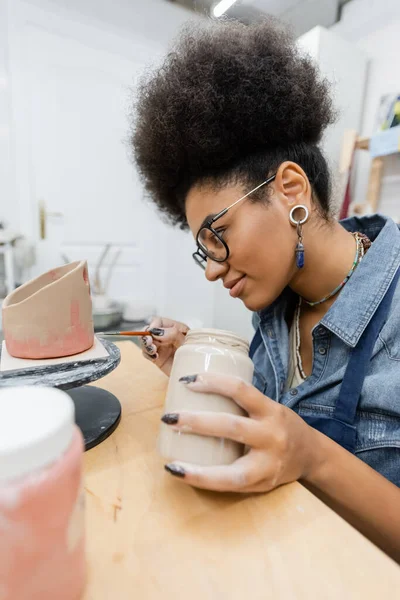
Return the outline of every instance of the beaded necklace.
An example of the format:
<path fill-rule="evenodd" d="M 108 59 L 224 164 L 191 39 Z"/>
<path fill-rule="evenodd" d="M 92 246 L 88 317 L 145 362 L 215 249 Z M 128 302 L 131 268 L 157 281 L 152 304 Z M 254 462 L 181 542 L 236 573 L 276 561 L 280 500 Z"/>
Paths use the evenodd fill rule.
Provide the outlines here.
<path fill-rule="evenodd" d="M 313 302 L 307 300 L 302 298 L 309 306 L 315 306 L 321 304 L 325 302 L 329 299 L 337 294 L 345 285 L 352 275 L 355 269 L 359 263 L 362 259 L 365 253 L 371 244 L 370 240 L 363 234 L 357 232 L 352 234 L 356 241 L 356 252 L 353 264 L 350 270 L 343 281 L 330 293 L 326 296 L 320 300 Z"/>
<path fill-rule="evenodd" d="M 297 364 L 301 377 L 305 380 L 307 377 L 304 372 L 300 352 L 301 339 L 300 334 L 300 316 L 302 300 L 312 307 L 323 303 L 338 293 L 343 288 L 354 272 L 356 268 L 360 263 L 369 247 L 371 246 L 371 242 L 367 236 L 358 232 L 352 233 L 352 234 L 356 241 L 356 255 L 352 267 L 347 275 L 340 285 L 336 287 L 333 291 L 321 300 L 314 302 L 309 302 L 300 296 L 296 309 L 295 314 L 296 351 L 296 356 Z"/>

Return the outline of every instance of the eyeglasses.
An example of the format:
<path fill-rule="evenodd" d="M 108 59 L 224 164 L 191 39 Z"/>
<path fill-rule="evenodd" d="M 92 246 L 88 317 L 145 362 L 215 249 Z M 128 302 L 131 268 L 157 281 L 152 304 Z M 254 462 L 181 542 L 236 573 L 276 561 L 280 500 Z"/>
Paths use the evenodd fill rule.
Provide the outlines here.
<path fill-rule="evenodd" d="M 225 262 L 228 258 L 230 253 L 229 248 L 222 236 L 213 226 L 217 220 L 221 218 L 233 207 L 263 186 L 273 181 L 277 175 L 275 174 L 256 187 L 229 206 L 221 211 L 216 215 L 207 219 L 199 230 L 196 237 L 197 251 L 192 256 L 198 266 L 205 270 L 208 258 L 219 263 Z"/>

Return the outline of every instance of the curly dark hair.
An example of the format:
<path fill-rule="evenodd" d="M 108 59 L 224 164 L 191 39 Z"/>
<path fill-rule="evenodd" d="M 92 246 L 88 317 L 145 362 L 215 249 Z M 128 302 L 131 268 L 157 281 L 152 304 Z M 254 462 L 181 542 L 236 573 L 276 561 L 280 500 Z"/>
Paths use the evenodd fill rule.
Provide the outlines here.
<path fill-rule="evenodd" d="M 141 83 L 135 103 L 131 139 L 134 157 L 150 197 L 173 223 L 186 227 L 184 204 L 186 195 L 192 185 L 206 181 L 217 188 L 232 182 L 257 186 L 285 160 L 295 161 L 303 168 L 309 178 L 323 216 L 329 217 L 330 181 L 328 165 L 317 145 L 326 126 L 334 122 L 335 114 L 329 93 L 329 85 L 321 76 L 313 60 L 300 51 L 289 31 L 274 19 L 269 18 L 250 27 L 234 21 L 211 22 L 202 28 L 187 26 L 160 68 L 146 76 Z"/>

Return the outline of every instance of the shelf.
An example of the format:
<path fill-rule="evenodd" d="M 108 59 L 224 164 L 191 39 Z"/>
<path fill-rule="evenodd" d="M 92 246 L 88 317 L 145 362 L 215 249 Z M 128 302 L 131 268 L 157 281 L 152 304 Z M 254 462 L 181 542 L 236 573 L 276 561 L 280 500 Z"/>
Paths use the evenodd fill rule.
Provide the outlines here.
<path fill-rule="evenodd" d="M 367 150 L 369 149 L 370 139 L 371 138 L 365 137 L 360 137 L 356 139 L 355 148 L 358 149 Z"/>
<path fill-rule="evenodd" d="M 359 137 L 356 139 L 355 146 L 356 149 L 369 150 L 373 158 L 379 158 L 387 155 L 400 153 L 400 125 L 399 125 L 378 133 L 371 137 Z"/>

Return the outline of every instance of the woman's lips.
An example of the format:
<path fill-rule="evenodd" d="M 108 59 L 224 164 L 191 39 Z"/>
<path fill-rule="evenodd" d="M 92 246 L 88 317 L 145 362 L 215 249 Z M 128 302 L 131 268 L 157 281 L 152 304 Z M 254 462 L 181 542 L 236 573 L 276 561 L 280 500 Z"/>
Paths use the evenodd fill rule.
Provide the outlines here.
<path fill-rule="evenodd" d="M 245 282 L 245 276 L 243 276 L 237 280 L 230 288 L 230 296 L 234 298 L 239 297 L 243 290 L 243 289 Z"/>

